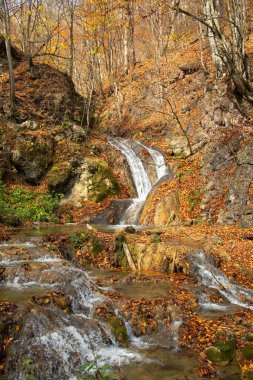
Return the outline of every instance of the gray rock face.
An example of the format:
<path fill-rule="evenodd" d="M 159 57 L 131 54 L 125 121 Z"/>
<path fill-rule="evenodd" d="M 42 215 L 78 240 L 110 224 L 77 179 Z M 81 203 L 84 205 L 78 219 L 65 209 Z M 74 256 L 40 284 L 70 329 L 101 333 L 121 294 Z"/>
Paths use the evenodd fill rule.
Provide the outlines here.
<path fill-rule="evenodd" d="M 12 163 L 19 173 L 23 175 L 25 181 L 32 184 L 37 184 L 46 172 L 53 160 L 54 147 L 53 138 L 49 135 L 28 135 L 24 134 L 21 136 L 19 136 L 17 141 L 16 146 L 11 153 L 11 157 Z"/>
<path fill-rule="evenodd" d="M 2 145 L 0 141 L 0 181 L 1 179 L 10 165 L 10 150 L 9 145 L 8 147 L 6 143 L 2 143 Z"/>
<path fill-rule="evenodd" d="M 221 224 L 230 225 L 234 224 L 238 222 L 244 227 L 253 225 L 253 200 L 250 188 L 253 182 L 253 143 L 246 126 L 248 122 L 243 117 L 236 105 L 225 95 L 221 93 L 217 89 L 206 95 L 202 102 L 207 106 L 203 107 L 202 120 L 201 124 L 204 132 L 209 136 L 209 141 L 204 150 L 202 173 L 206 179 L 205 193 L 201 207 L 205 218 Z M 215 202 L 211 202 L 216 199 L 222 204 L 215 220 L 213 218 L 215 206 Z"/>
<path fill-rule="evenodd" d="M 221 210 L 218 217 L 218 223 L 225 224 L 234 224 L 235 221 L 241 220 L 243 226 L 249 226 L 253 224 L 253 208 L 248 207 L 249 197 L 248 192 L 250 184 L 253 180 L 253 170 L 251 165 L 244 164 L 236 168 L 234 175 L 231 178 L 229 182 L 228 192 L 225 201 L 225 211 Z"/>

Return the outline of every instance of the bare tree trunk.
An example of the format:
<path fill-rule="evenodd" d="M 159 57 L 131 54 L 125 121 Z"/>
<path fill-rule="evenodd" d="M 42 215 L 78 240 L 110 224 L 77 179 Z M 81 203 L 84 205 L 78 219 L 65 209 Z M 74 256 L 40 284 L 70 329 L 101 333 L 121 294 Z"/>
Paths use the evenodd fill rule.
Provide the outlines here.
<path fill-rule="evenodd" d="M 70 11 L 70 65 L 69 74 L 70 76 L 72 80 L 73 78 L 74 60 L 74 12 L 73 5 Z"/>
<path fill-rule="evenodd" d="M 3 33 L 5 40 L 6 51 L 8 63 L 9 72 L 10 92 L 10 106 L 12 110 L 15 100 L 15 82 L 13 66 L 13 61 L 11 51 L 10 29 L 10 19 L 8 6 L 6 0 L 2 0 L 0 4 L 1 4 L 1 16 L 3 27 Z"/>
<path fill-rule="evenodd" d="M 135 67 L 136 63 L 136 56 L 134 42 L 134 0 L 127 0 L 126 10 L 128 19 L 127 34 L 128 57 L 128 63 Z"/>
<path fill-rule="evenodd" d="M 190 17 L 207 27 L 212 55 L 213 61 L 217 69 L 218 78 L 225 74 L 232 79 L 237 95 L 252 103 L 253 101 L 253 88 L 249 80 L 248 59 L 245 49 L 246 31 L 246 11 L 245 0 L 228 0 L 224 2 L 221 0 L 204 0 L 204 16 L 202 17 L 192 13 L 178 6 L 178 12 Z M 172 7 L 166 2 L 167 6 L 171 9 Z"/>
<path fill-rule="evenodd" d="M 222 33 L 220 24 L 221 16 L 221 0 L 205 0 L 204 9 L 205 15 L 208 23 L 214 26 L 212 29 L 208 28 L 208 37 L 212 55 L 212 59 L 216 67 L 217 71 L 217 76 L 221 78 L 224 73 L 224 60 L 221 55 L 220 52 L 221 47 L 219 46 L 220 42 L 217 38 L 217 34 L 221 35 Z"/>

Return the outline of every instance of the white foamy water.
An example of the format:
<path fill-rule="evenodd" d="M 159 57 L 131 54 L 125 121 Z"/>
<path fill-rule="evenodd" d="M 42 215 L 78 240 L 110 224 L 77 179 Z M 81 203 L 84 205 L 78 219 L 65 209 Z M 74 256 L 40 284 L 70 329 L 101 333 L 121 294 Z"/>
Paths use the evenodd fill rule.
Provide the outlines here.
<path fill-rule="evenodd" d="M 120 150 L 123 155 L 125 156 L 130 169 L 133 181 L 138 195 L 138 199 L 133 199 L 131 204 L 125 212 L 121 220 L 121 225 L 136 224 L 138 219 L 139 214 L 144 204 L 146 199 L 152 188 L 152 184 L 148 173 L 141 159 L 138 155 L 129 145 L 128 141 L 122 141 L 111 138 L 107 139 L 111 145 Z M 165 160 L 163 156 L 159 151 L 145 145 L 137 141 L 135 143 L 139 145 L 148 151 L 154 163 L 156 169 L 157 177 L 157 182 L 163 177 L 170 174 L 169 168 L 166 165 Z"/>
<path fill-rule="evenodd" d="M 225 274 L 213 265 L 210 262 L 206 256 L 203 252 L 202 252 L 194 256 L 194 265 L 195 265 L 202 283 L 206 286 L 212 288 L 217 289 L 222 296 L 228 301 L 232 304 L 247 308 L 253 311 L 253 291 L 251 290 L 235 284 L 231 281 L 228 278 Z M 214 307 L 218 308 L 217 303 Z"/>
<path fill-rule="evenodd" d="M 23 289 L 27 287 L 28 287 L 36 285 L 41 285 L 34 281 L 22 282 L 21 283 L 20 278 L 21 277 L 17 276 L 13 279 L 13 281 L 8 280 L 5 285 L 8 288 L 13 288 L 22 290 Z"/>
<path fill-rule="evenodd" d="M 169 169 L 167 165 L 166 164 L 164 157 L 159 151 L 143 144 L 139 142 L 137 142 L 138 144 L 147 150 L 152 158 L 156 169 L 157 177 L 157 181 L 158 181 L 163 177 L 171 174 Z"/>
<path fill-rule="evenodd" d="M 9 266 L 22 264 L 27 262 L 27 260 L 15 260 L 5 259 L 0 261 L 0 265 Z"/>
<path fill-rule="evenodd" d="M 8 242 L 2 242 L 4 243 L 0 243 L 0 247 L 22 247 L 33 248 L 37 246 L 37 245 L 31 242 L 14 242 L 16 243 Z"/>
<path fill-rule="evenodd" d="M 45 263 L 54 263 L 64 261 L 60 258 L 54 257 L 41 257 L 33 260 L 31 260 L 32 262 Z"/>
<path fill-rule="evenodd" d="M 105 363 L 111 367 L 136 362 L 147 362 L 151 361 L 146 359 L 141 355 L 128 349 L 121 348 L 113 341 L 111 345 L 105 344 L 102 330 L 97 329 L 94 331 L 82 332 L 74 326 L 68 326 L 60 329 L 60 330 L 48 333 L 42 336 L 38 339 L 37 344 L 41 345 L 43 349 L 53 354 L 57 353 L 61 360 L 65 368 L 66 374 L 68 374 L 70 379 L 78 379 L 74 374 L 78 368 L 71 368 L 70 364 L 78 352 L 79 361 L 84 364 L 97 358 L 97 366 L 102 367 Z"/>
<path fill-rule="evenodd" d="M 128 146 L 126 142 L 122 142 L 112 138 L 107 139 L 111 145 L 118 149 L 123 153 L 127 160 L 136 189 L 138 196 L 138 200 L 145 200 L 148 194 L 152 187 L 151 182 L 143 164 L 142 160 L 138 157 L 132 148 Z"/>

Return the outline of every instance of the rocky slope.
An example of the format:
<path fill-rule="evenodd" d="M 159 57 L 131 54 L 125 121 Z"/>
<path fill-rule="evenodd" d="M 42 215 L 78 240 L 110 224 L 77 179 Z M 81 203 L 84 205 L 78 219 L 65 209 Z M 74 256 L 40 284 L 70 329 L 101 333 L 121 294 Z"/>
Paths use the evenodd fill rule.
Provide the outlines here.
<path fill-rule="evenodd" d="M 7 119 L 8 113 L 8 77 L 4 53 L 1 52 L 3 91 L 0 100 L 1 135 L 0 166 L 2 180 L 9 189 L 24 186 L 27 190 L 44 194 L 64 194 L 65 198 L 56 219 L 64 221 L 89 220 L 108 206 L 112 199 L 134 197 L 135 191 L 125 158 L 117 151 L 107 144 L 107 136 L 126 137 L 140 140 L 161 150 L 174 173 L 174 179 L 157 186 L 150 195 L 141 216 L 141 224 L 153 225 L 216 223 L 229 225 L 237 223 L 245 227 L 253 224 L 252 118 L 252 107 L 236 98 L 230 81 L 225 77 L 217 82 L 207 49 L 205 67 L 199 64 L 200 50 L 199 42 L 195 41 L 190 45 L 170 54 L 170 65 L 167 59 L 161 62 L 159 71 L 151 60 L 137 66 L 119 81 L 119 98 L 109 91 L 102 101 L 97 98 L 92 127 L 88 132 L 85 123 L 85 100 L 76 93 L 73 84 L 68 76 L 47 65 L 36 64 L 35 68 L 36 76 L 31 78 L 27 65 L 18 51 L 15 70 L 17 102 L 11 119 Z"/>
<path fill-rule="evenodd" d="M 233 224 L 238 223 L 243 226 L 249 226 L 253 224 L 252 193 L 253 172 L 252 167 L 252 106 L 237 98 L 229 78 L 217 80 L 206 48 L 204 54 L 207 59 L 204 66 L 199 64 L 201 54 L 199 40 L 195 42 L 172 53 L 160 63 L 159 71 L 152 61 L 147 61 L 145 65 L 138 66 L 120 82 L 120 101 L 112 94 L 107 100 L 103 108 L 102 124 L 107 132 L 115 136 L 133 137 L 160 149 L 165 155 L 175 174 L 175 179 L 158 189 L 149 198 L 141 218 L 143 224 L 168 224 L 176 219 L 178 223 L 206 223 Z M 247 44 L 252 45 L 252 34 Z M 121 119 L 118 114 L 118 106 L 121 110 Z M 249 48 L 249 59 L 253 57 Z"/>

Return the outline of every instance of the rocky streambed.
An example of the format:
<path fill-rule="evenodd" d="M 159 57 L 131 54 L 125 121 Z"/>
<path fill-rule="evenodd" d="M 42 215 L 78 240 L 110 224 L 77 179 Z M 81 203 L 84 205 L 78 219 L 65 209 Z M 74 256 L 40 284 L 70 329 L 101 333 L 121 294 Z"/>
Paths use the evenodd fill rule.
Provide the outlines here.
<path fill-rule="evenodd" d="M 252 313 L 252 292 L 230 282 L 216 266 L 215 262 L 206 258 L 202 247 L 197 244 L 168 240 L 156 232 L 144 231 L 137 234 L 123 234 L 134 261 L 139 270 L 130 272 L 126 261 L 120 259 L 122 232 L 89 232 L 83 225 L 64 228 L 20 230 L 12 234 L 11 238 L 0 243 L 0 259 L 1 365 L 2 379 L 69 379 L 105 377 L 109 376 L 107 366 L 115 372 L 110 378 L 127 379 L 197 379 L 203 377 L 221 379 L 239 379 L 242 375 L 239 363 L 248 363 L 251 355 Z M 152 256 L 155 264 L 150 273 L 145 268 Z M 103 250 L 92 255 L 91 250 L 98 247 L 98 241 Z M 171 273 L 173 257 L 176 273 Z M 81 234 L 90 236 L 79 241 Z M 153 242 L 145 245 L 144 237 Z M 87 260 L 87 251 L 91 256 L 91 260 Z"/>

